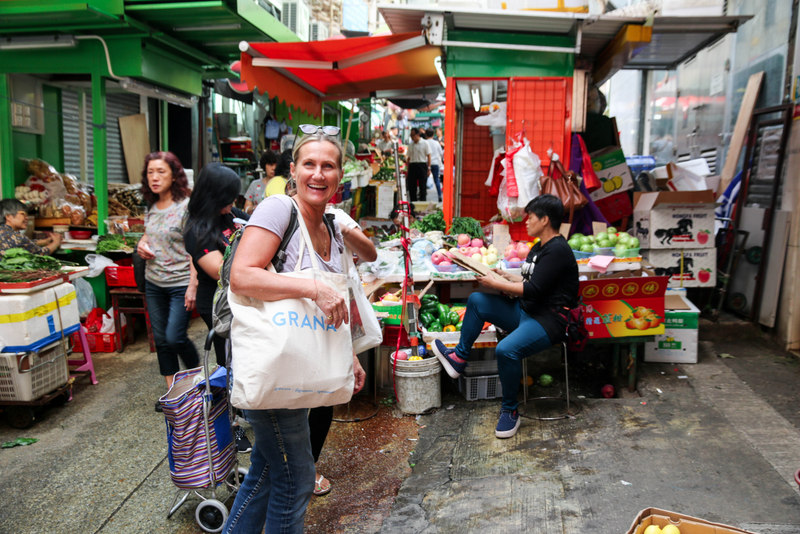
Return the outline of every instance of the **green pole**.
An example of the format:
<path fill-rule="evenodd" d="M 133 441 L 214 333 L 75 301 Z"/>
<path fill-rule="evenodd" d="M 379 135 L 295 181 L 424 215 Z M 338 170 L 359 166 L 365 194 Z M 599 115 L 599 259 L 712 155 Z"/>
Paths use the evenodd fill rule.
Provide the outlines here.
<path fill-rule="evenodd" d="M 108 217 L 108 189 L 107 174 L 108 164 L 107 160 L 106 93 L 104 79 L 100 73 L 94 72 L 91 80 L 92 90 L 92 120 L 93 142 L 93 162 L 95 194 L 97 198 L 98 216 L 98 235 L 105 235 L 106 231 L 105 221 Z"/>
<path fill-rule="evenodd" d="M 169 151 L 168 126 L 168 105 L 169 105 L 167 101 L 161 100 L 161 118 L 160 122 L 161 132 L 161 151 Z"/>
<path fill-rule="evenodd" d="M 10 86 L 7 74 L 0 74 L 0 163 L 1 193 L 2 198 L 14 198 L 14 191 L 15 187 L 14 172 L 11 113 Z"/>

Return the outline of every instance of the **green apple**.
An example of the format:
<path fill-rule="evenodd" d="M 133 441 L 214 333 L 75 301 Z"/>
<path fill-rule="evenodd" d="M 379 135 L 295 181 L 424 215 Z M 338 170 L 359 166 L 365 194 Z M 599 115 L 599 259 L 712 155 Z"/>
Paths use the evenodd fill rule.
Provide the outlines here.
<path fill-rule="evenodd" d="M 590 253 L 594 251 L 594 247 L 592 244 L 588 243 L 587 244 L 583 244 L 580 248 L 580 252 Z"/>
<path fill-rule="evenodd" d="M 581 238 L 585 236 L 581 233 L 579 232 L 575 232 L 570 238 Z"/>
<path fill-rule="evenodd" d="M 612 246 L 616 245 L 619 239 L 616 233 L 609 233 L 608 236 L 608 240 Z"/>
<path fill-rule="evenodd" d="M 629 248 L 639 248 L 640 246 L 640 242 L 638 238 L 632 237 L 631 238 L 628 243 Z"/>
<path fill-rule="evenodd" d="M 628 256 L 627 247 L 623 245 L 617 245 L 614 249 L 614 255 L 617 257 L 623 258 Z"/>
<path fill-rule="evenodd" d="M 606 239 L 600 239 L 596 242 L 596 246 L 604 248 L 608 248 L 612 246 L 612 244 L 608 238 L 604 238 Z"/>
<path fill-rule="evenodd" d="M 597 234 L 596 233 L 595 238 L 596 242 L 597 242 L 609 239 L 608 238 L 608 233 L 606 232 L 601 232 Z"/>
<path fill-rule="evenodd" d="M 568 242 L 569 245 L 571 249 L 575 250 L 579 250 L 582 245 L 581 239 L 580 238 L 576 238 L 572 237 Z"/>
<path fill-rule="evenodd" d="M 616 234 L 618 231 L 615 227 L 611 226 L 609 226 L 606 228 L 606 232 L 610 234 Z"/>

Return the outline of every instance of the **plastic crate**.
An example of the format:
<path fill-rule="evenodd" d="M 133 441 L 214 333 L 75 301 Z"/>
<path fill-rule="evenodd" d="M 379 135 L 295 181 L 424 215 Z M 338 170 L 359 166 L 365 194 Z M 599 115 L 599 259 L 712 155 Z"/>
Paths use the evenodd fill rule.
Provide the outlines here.
<path fill-rule="evenodd" d="M 496 358 L 491 360 L 470 360 L 464 371 L 464 376 L 480 376 L 495 375 L 498 373 L 497 362 Z"/>
<path fill-rule="evenodd" d="M 95 333 L 85 332 L 89 350 L 92 353 L 108 353 L 116 351 L 117 347 L 116 342 L 116 333 Z M 73 352 L 83 352 L 83 346 L 80 337 L 79 332 L 74 332 L 71 336 L 73 347 Z M 127 332 L 127 326 L 123 326 L 122 338 L 125 340 Z"/>
<path fill-rule="evenodd" d="M 67 383 L 69 376 L 69 372 L 66 355 L 60 342 L 56 342 L 36 352 L 12 353 L 0 353 L 0 400 L 9 401 L 31 401 L 39 398 Z"/>
<path fill-rule="evenodd" d="M 125 287 L 136 287 L 136 283 L 134 274 L 134 270 L 132 266 L 120 265 L 116 266 L 109 266 L 105 268 L 105 273 L 106 281 L 108 286 Z"/>
<path fill-rule="evenodd" d="M 462 376 L 459 377 L 459 390 L 468 401 L 497 398 L 502 396 L 502 387 L 499 379 L 499 375 L 475 376 Z"/>

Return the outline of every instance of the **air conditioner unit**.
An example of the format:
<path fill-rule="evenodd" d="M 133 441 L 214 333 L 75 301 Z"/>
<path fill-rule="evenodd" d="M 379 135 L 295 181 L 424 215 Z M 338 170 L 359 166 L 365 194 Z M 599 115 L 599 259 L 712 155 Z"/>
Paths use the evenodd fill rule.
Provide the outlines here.
<path fill-rule="evenodd" d="M 310 26 L 310 34 L 309 41 L 315 41 L 326 40 L 329 36 L 329 28 L 327 24 L 323 22 L 317 21 L 311 21 Z"/>
<path fill-rule="evenodd" d="M 309 40 L 310 9 L 307 3 L 301 0 L 293 0 L 288 2 L 283 2 L 281 14 L 281 22 L 297 35 L 301 40 L 305 41 Z"/>

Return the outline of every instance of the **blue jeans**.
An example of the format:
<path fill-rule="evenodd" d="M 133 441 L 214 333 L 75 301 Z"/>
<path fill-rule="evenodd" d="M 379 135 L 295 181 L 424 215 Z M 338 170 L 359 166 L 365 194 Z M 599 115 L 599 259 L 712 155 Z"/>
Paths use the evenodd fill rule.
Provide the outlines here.
<path fill-rule="evenodd" d="M 253 429 L 255 440 L 250 457 L 251 462 L 249 470 L 237 494 L 223 532 L 229 534 L 240 533 L 244 534 L 261 533 L 266 528 L 268 534 L 302 534 L 305 512 L 314 488 L 315 478 L 315 467 L 309 437 L 308 409 L 278 409 L 274 410 L 245 410 L 243 414 Z"/>
<path fill-rule="evenodd" d="M 442 200 L 442 187 L 440 175 L 440 170 L 438 165 L 431 165 L 431 173 L 434 180 L 435 185 L 437 192 L 439 202 Z"/>
<path fill-rule="evenodd" d="M 178 358 L 182 360 L 187 369 L 199 367 L 199 358 L 197 349 L 188 337 L 187 333 L 191 312 L 186 310 L 184 304 L 186 286 L 170 287 L 162 287 L 146 280 L 146 296 L 149 315 L 158 358 L 160 372 L 161 376 L 171 376 L 180 370 Z"/>
<path fill-rule="evenodd" d="M 522 359 L 537 353 L 551 346 L 551 340 L 539 322 L 532 318 L 522 310 L 519 299 L 514 299 L 494 294 L 475 292 L 469 296 L 467 307 L 463 320 L 459 344 L 455 348 L 457 355 L 463 359 L 468 359 L 473 344 L 480 334 L 484 323 L 489 322 L 509 333 L 505 338 L 498 342 L 496 349 L 498 372 L 502 388 L 502 410 L 516 410 L 519 404 L 517 399 L 522 375 Z"/>

